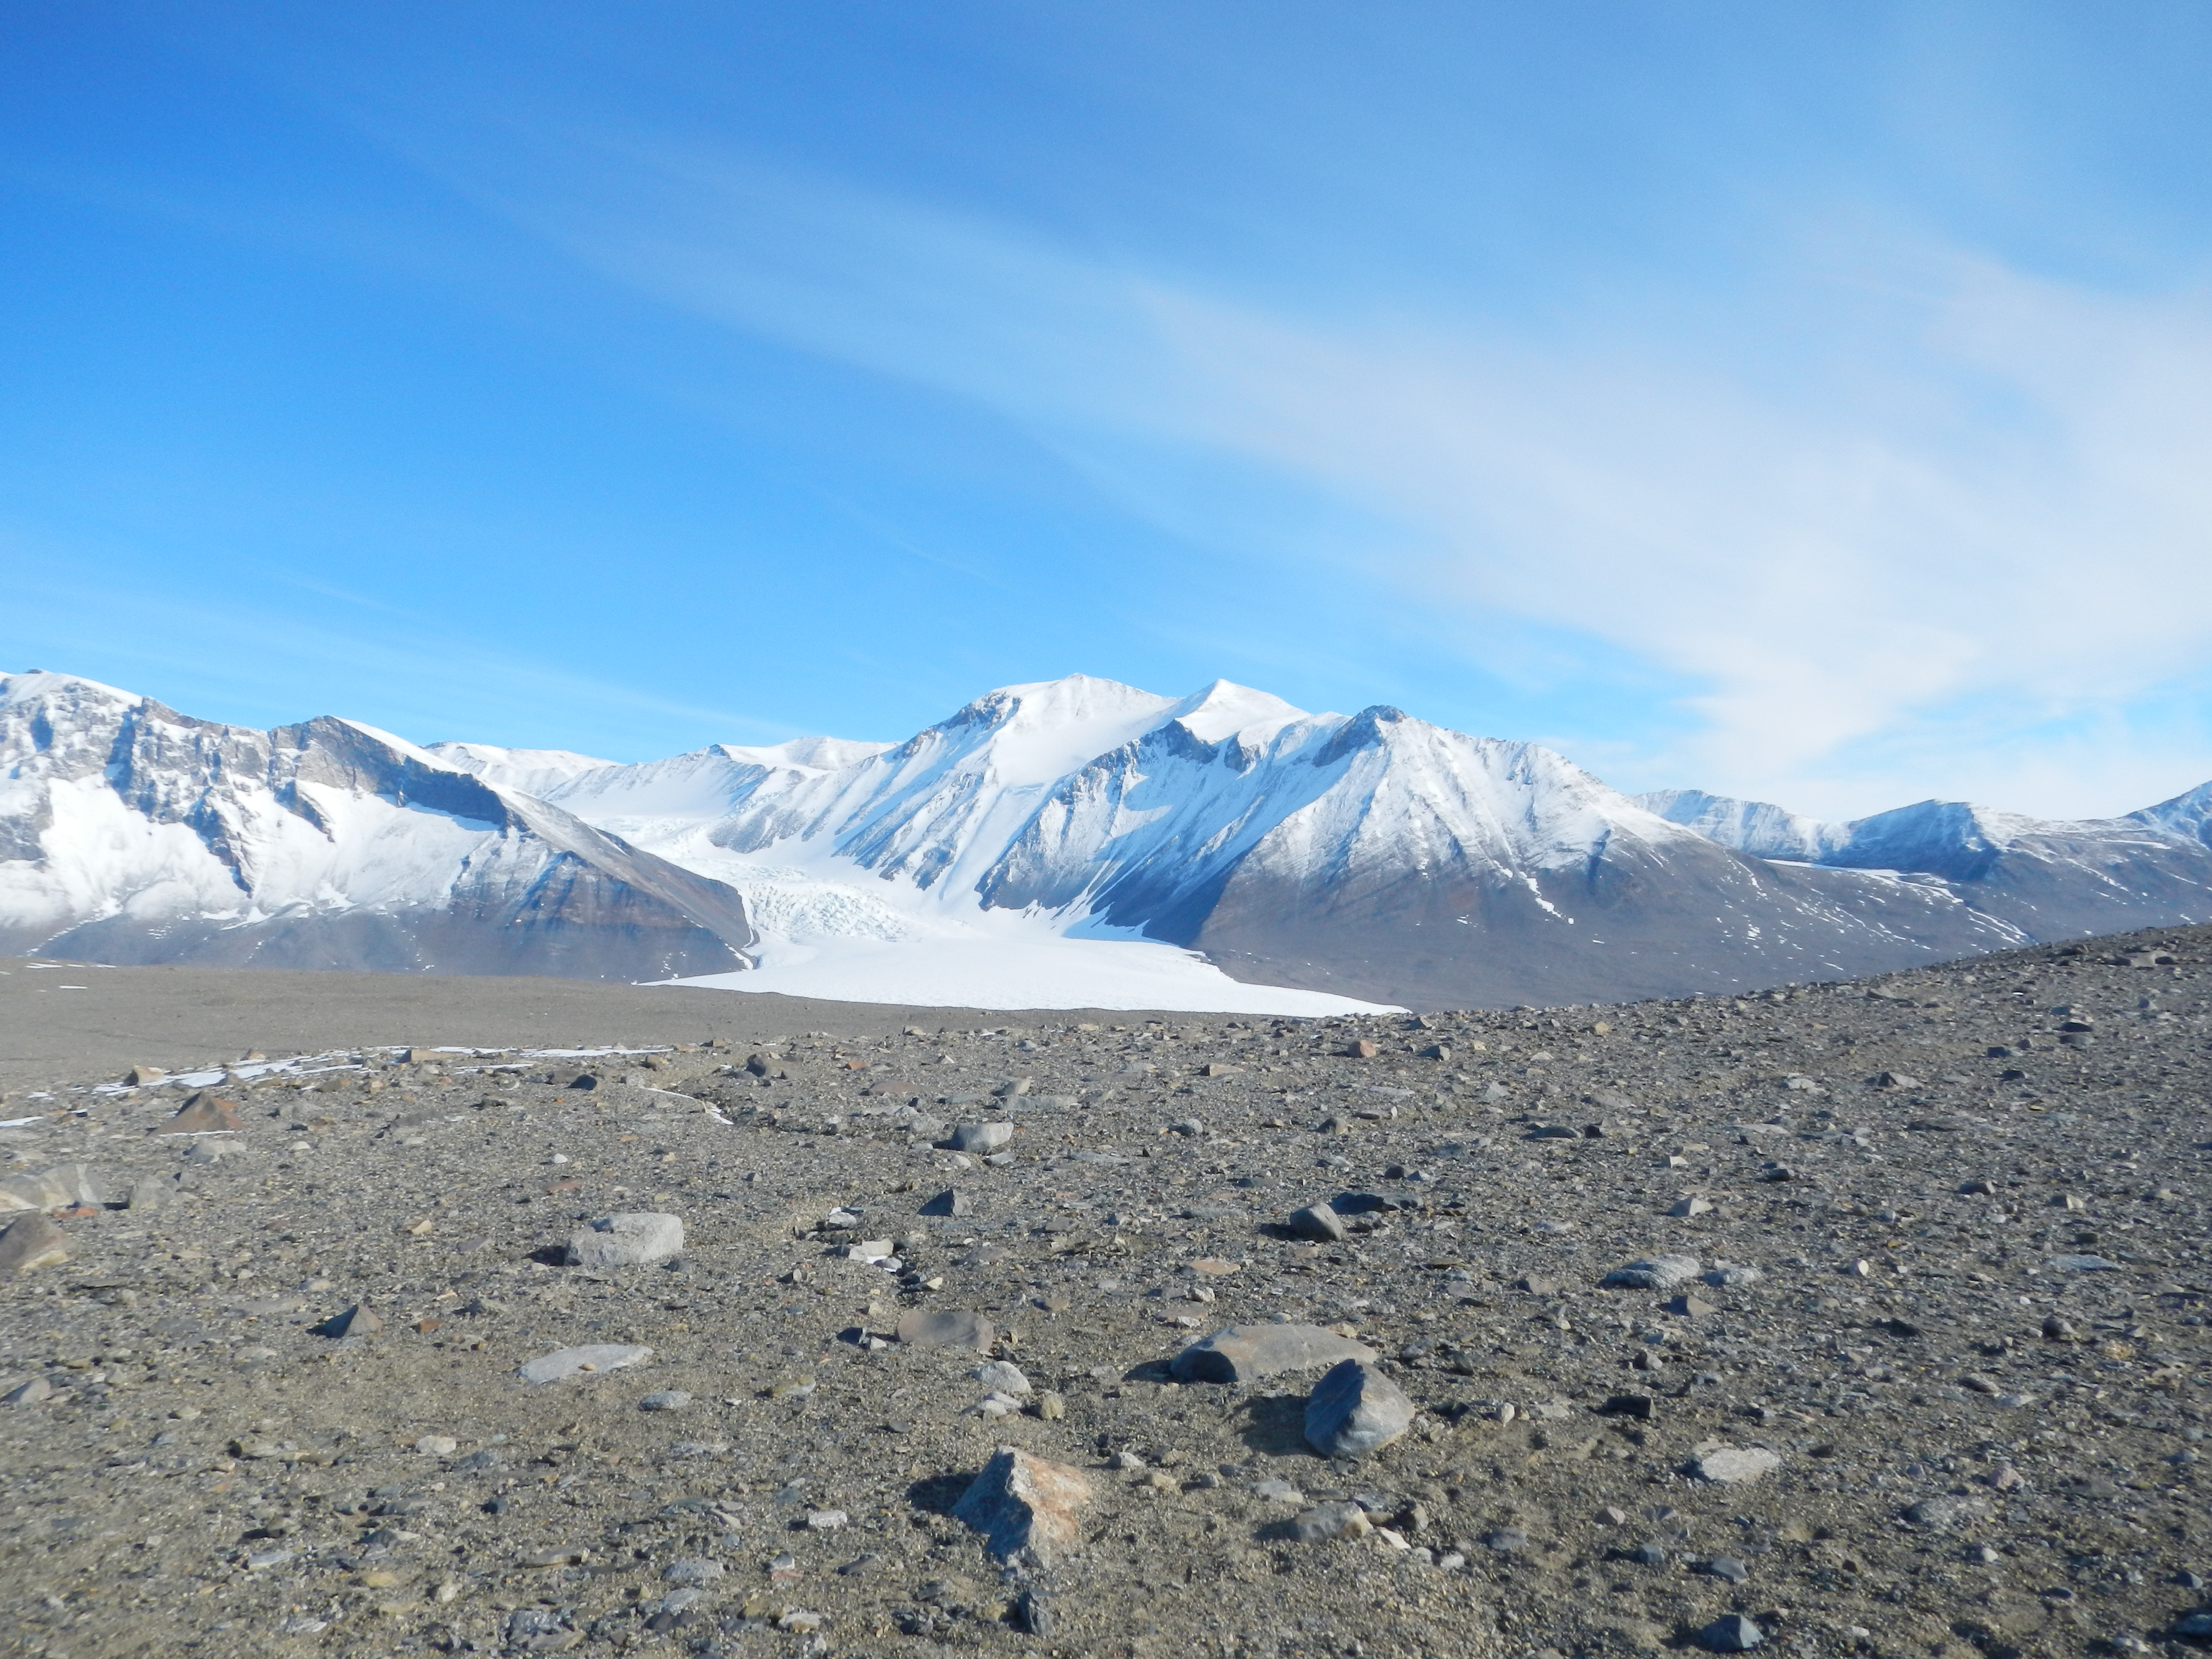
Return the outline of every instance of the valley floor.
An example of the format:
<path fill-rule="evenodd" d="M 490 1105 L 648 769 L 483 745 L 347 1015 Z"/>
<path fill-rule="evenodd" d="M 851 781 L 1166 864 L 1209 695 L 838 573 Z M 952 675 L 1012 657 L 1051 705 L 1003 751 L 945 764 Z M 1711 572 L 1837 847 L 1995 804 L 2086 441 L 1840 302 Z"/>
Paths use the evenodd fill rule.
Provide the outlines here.
<path fill-rule="evenodd" d="M 2212 930 L 2189 928 L 1741 999 L 1407 1018 L 927 1011 L 666 988 L 0 963 L 0 1204 L 66 1254 L 0 1280 L 0 1631 L 22 1656 L 479 1653 L 1621 1654 L 1747 1641 L 1791 1655 L 2039 1655 L 2187 1650 L 2212 1571 L 2205 1494 Z M 1365 1345 L 1417 1410 L 1408 1431 L 1361 1461 L 1323 1459 L 1300 1432 L 1312 1370 L 1238 1384 L 1176 1381 L 1165 1362 L 1225 1325 L 1317 1326 Z M 951 1509 L 1000 1445 L 1072 1468 L 1089 1486 L 1073 1542 L 1047 1564 L 1000 1561 Z M 679 1217 L 683 1251 L 661 1266 L 566 1267 L 562 1246 L 594 1218 L 635 1211 Z M 648 1348 L 636 1364 L 532 1387 L 519 1366 L 586 1343 Z M 988 1352 L 897 1340 L 917 1310 L 979 1315 Z M 171 1117 L 199 1089 L 237 1103 L 237 1132 L 178 1135 Z M 1300 1237 L 1288 1218 L 1327 1200 L 1344 1236 Z M 1004 1125 L 999 1151 L 946 1146 L 962 1125 Z M 1765 1474 L 1731 1484 L 1724 1450 L 1771 1453 Z M 1664 1257 L 1644 1289 L 1607 1286 L 1615 1269 Z M 186 1079 L 127 1083 L 133 1064 Z"/>

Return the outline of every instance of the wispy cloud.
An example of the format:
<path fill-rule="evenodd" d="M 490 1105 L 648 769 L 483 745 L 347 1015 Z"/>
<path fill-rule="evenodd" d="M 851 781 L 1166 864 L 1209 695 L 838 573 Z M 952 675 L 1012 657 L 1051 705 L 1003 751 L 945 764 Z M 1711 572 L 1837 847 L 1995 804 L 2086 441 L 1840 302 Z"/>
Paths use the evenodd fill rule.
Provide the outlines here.
<path fill-rule="evenodd" d="M 0 649 L 18 655 L 0 671 L 41 665 L 106 679 L 202 717 L 258 726 L 289 723 L 326 714 L 359 719 L 422 743 L 451 738 L 592 750 L 621 761 L 658 757 L 653 750 L 638 751 L 633 728 L 678 720 L 734 742 L 774 742 L 800 734 L 786 726 L 737 711 L 690 705 L 500 646 L 476 617 L 458 627 L 436 617 L 299 580 L 283 583 L 368 608 L 389 619 L 377 629 L 315 620 L 293 607 L 252 601 L 210 602 L 201 595 L 152 586 L 94 591 L 65 580 L 27 574 L 40 568 L 67 568 L 51 548 L 0 527 L 0 551 L 14 555 L 21 572 L 9 580 L 12 599 L 40 620 L 41 654 L 59 649 L 66 659 L 26 662 L 0 626 Z M 451 730 L 456 703 L 495 729 Z"/>
<path fill-rule="evenodd" d="M 2206 733 L 2185 716 L 2128 725 L 2128 708 L 2195 683 L 2212 627 L 2212 303 L 2203 291 L 2127 295 L 2041 276 L 1903 228 L 1840 218 L 1778 261 L 1756 302 L 1680 301 L 1662 317 L 1586 310 L 1538 337 L 1471 316 L 1297 314 L 994 222 L 779 172 L 722 154 L 601 137 L 566 146 L 558 166 L 459 181 L 595 269 L 695 315 L 981 401 L 1025 423 L 1130 506 L 1201 540 L 1249 539 L 1285 558 L 1327 558 L 1468 619 L 1504 612 L 1689 681 L 1701 728 L 1691 741 L 1628 766 L 1627 782 L 1684 781 L 1780 795 L 1810 811 L 1867 810 L 1901 795 L 1983 787 L 2007 804 L 2068 811 L 2118 809 L 2212 770 Z M 1335 533 L 1294 530 L 1302 501 Z"/>

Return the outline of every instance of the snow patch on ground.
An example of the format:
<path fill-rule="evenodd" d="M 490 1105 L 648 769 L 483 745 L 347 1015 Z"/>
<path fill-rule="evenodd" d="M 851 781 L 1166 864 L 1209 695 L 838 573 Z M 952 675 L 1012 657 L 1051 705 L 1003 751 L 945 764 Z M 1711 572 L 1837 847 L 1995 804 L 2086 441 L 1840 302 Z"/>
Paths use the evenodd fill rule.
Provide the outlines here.
<path fill-rule="evenodd" d="M 762 966 L 753 970 L 667 981 L 696 988 L 786 994 L 835 1000 L 990 1009 L 1089 1008 L 1315 1017 L 1405 1011 L 1325 994 L 1237 981 L 1193 952 L 1158 943 L 1070 939 L 1042 933 L 1029 939 L 979 931 L 976 934 L 892 941 L 859 938 L 824 939 L 810 945 L 781 944 L 767 946 Z"/>

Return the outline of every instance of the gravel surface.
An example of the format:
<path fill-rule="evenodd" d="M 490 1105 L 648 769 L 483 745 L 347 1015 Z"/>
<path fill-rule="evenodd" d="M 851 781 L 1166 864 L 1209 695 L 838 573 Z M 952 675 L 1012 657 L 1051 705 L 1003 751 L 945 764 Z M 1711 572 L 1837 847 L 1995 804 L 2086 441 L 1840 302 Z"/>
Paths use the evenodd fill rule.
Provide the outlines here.
<path fill-rule="evenodd" d="M 8 977 L 11 1074 L 0 1216 L 27 1265 L 0 1278 L 0 1629 L 23 1656 L 483 1652 L 1585 1655 L 1657 1650 L 1936 1656 L 2199 1650 L 2212 1567 L 2203 1493 L 2212 930 L 2177 930 L 1736 1000 L 1339 1021 L 902 1012 L 730 998 L 741 1042 L 652 1021 L 640 993 L 566 982 L 541 1027 L 395 1026 L 377 981 L 325 979 L 309 1056 L 274 1047 L 308 1029 L 283 988 L 255 1037 L 248 975 L 87 969 L 236 981 L 198 1043 L 183 992 L 142 1033 L 120 993 L 99 1019 Z M 1309 1395 L 1339 1367 L 1323 1407 L 1358 1381 L 1364 1456 L 1327 1459 L 1309 1442 Z M 552 1054 L 526 1045 L 596 1031 L 648 1052 Z M 1170 1368 L 1182 1349 L 1234 1325 L 1227 1358 Z M 471 1054 L 351 1046 L 436 1037 L 486 1045 Z M 446 1001 L 482 981 L 392 982 Z"/>

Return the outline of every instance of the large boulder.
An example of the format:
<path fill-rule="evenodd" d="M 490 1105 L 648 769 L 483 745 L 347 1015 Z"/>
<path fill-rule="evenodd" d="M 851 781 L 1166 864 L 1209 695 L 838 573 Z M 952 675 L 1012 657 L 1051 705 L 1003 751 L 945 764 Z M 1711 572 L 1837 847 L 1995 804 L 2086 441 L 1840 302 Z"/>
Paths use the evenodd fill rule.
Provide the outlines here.
<path fill-rule="evenodd" d="M 1304 1434 L 1309 1443 L 1324 1456 L 1356 1458 L 1368 1455 L 1401 1437 L 1412 1425 L 1416 1412 L 1412 1401 L 1382 1372 L 1359 1360 L 1346 1360 L 1330 1370 L 1311 1390 L 1304 1416 Z"/>
<path fill-rule="evenodd" d="M 1376 1358 L 1373 1349 L 1315 1325 L 1270 1324 L 1226 1327 L 1184 1349 L 1170 1362 L 1170 1372 L 1178 1381 L 1247 1383 L 1284 1374 L 1324 1369 L 1346 1360 L 1369 1361 Z"/>
<path fill-rule="evenodd" d="M 988 1549 L 1003 1560 L 1020 1555 L 1042 1564 L 1076 1543 L 1080 1532 L 1077 1516 L 1092 1496 L 1089 1480 L 1078 1470 L 1002 1445 L 955 1506 L 953 1516 L 984 1534 Z"/>
<path fill-rule="evenodd" d="M 651 1265 L 672 1258 L 681 1254 L 685 1240 L 684 1224 L 677 1216 L 655 1212 L 620 1212 L 599 1218 L 571 1237 L 567 1248 L 567 1259 L 571 1265 L 598 1270 Z"/>

